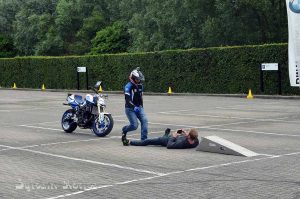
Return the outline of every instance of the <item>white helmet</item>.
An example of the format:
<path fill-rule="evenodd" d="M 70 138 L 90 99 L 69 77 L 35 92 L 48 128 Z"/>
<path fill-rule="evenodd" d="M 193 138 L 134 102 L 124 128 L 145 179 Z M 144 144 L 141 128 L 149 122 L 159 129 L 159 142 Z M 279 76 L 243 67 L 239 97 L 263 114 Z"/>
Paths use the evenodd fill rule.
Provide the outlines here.
<path fill-rule="evenodd" d="M 144 76 L 140 70 L 140 68 L 138 67 L 130 73 L 130 77 L 129 77 L 132 82 L 133 80 L 133 83 L 138 84 L 142 82 L 140 81 L 145 81 L 145 77 Z"/>

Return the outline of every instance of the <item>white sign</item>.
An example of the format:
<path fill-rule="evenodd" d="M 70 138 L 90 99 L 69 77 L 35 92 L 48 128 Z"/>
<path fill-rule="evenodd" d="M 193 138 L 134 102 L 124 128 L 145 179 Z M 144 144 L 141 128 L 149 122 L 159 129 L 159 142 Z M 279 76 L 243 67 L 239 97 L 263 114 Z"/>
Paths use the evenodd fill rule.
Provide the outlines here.
<path fill-rule="evenodd" d="M 299 87 L 300 85 L 300 76 L 299 78 L 300 68 L 299 66 L 300 62 L 300 10 L 300 0 L 286 0 L 287 8 L 288 21 L 289 39 L 288 43 L 289 69 L 289 74 L 290 82 L 291 86 Z"/>
<path fill-rule="evenodd" d="M 77 72 L 86 72 L 86 67 L 77 67 Z"/>
<path fill-rule="evenodd" d="M 278 70 L 278 63 L 262 63 L 261 66 L 261 70 L 267 70 L 265 71 L 270 70 Z"/>

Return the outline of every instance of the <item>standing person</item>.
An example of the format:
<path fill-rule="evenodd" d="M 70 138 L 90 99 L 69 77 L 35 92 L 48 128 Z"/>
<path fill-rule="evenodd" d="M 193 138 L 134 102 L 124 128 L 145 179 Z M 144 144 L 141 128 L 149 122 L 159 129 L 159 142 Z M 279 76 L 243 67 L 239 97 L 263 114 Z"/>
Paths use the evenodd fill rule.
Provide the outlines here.
<path fill-rule="evenodd" d="M 147 139 L 148 133 L 148 122 L 143 106 L 143 88 L 142 81 L 146 81 L 145 80 L 144 76 L 138 67 L 130 73 L 129 79 L 130 81 L 126 84 L 124 88 L 125 100 L 125 112 L 130 124 L 122 128 L 122 140 L 123 144 L 127 141 L 126 136 L 128 132 L 136 130 L 138 127 L 138 122 L 137 120 L 138 118 L 141 124 L 141 140 L 143 140 Z"/>
<path fill-rule="evenodd" d="M 198 137 L 198 133 L 196 129 L 190 129 L 189 131 L 177 130 L 177 132 L 173 132 L 170 136 L 170 129 L 166 129 L 165 133 L 166 134 L 160 137 L 143 140 L 127 140 L 127 142 L 122 143 L 126 146 L 130 145 L 135 146 L 142 146 L 155 145 L 167 147 L 169 149 L 180 149 L 195 148 L 199 143 Z"/>

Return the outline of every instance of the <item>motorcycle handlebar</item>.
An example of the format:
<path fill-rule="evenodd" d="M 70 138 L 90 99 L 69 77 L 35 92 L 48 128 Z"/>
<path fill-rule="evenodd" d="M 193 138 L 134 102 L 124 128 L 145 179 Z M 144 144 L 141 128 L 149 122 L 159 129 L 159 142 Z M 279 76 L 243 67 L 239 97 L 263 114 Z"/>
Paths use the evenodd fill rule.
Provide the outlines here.
<path fill-rule="evenodd" d="M 97 94 L 98 94 L 98 91 L 93 87 L 88 87 Z"/>

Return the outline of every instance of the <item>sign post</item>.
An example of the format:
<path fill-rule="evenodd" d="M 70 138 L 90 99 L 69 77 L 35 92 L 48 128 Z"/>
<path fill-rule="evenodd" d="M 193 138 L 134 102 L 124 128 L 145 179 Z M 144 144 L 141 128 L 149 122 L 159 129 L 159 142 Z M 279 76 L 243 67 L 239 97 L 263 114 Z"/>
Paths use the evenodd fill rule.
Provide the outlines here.
<path fill-rule="evenodd" d="M 264 92 L 264 79 L 263 77 L 264 71 L 277 71 L 278 75 L 278 94 L 280 95 L 282 94 L 281 79 L 281 71 L 279 66 L 278 63 L 262 63 L 260 67 L 260 88 L 261 92 Z"/>
<path fill-rule="evenodd" d="M 89 86 L 87 85 L 89 85 L 88 76 L 88 70 L 86 70 L 86 90 L 89 90 Z"/>
<path fill-rule="evenodd" d="M 77 67 L 77 90 L 80 90 L 80 82 L 79 73 L 86 73 L 86 87 L 88 91 L 88 71 L 86 67 Z"/>

